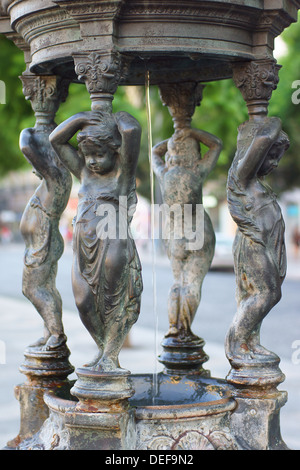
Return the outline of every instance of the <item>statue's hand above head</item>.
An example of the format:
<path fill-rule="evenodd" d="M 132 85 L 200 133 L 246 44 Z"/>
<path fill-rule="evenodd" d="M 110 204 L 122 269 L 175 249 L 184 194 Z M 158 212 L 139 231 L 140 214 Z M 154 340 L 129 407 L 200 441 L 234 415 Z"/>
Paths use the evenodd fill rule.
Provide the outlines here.
<path fill-rule="evenodd" d="M 276 117 L 269 117 L 271 118 L 266 118 L 266 119 L 258 131 L 257 136 L 268 137 L 272 138 L 275 132 L 275 136 L 279 133 L 282 127 L 282 124 L 280 119 Z"/>

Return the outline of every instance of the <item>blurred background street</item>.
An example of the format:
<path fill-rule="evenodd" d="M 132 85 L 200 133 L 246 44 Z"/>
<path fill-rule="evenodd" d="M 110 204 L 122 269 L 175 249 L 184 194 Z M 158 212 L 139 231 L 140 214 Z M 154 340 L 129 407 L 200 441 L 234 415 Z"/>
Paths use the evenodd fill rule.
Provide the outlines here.
<path fill-rule="evenodd" d="M 19 404 L 14 397 L 13 386 L 24 382 L 25 377 L 17 370 L 23 361 L 23 352 L 26 347 L 42 335 L 42 321 L 33 307 L 22 295 L 23 244 L 0 245 L 0 343 L 5 345 L 0 366 L 0 448 L 4 446 L 8 440 L 17 435 L 19 427 Z M 300 275 L 299 263 L 292 261 L 287 278 L 283 287 L 283 298 L 265 320 L 262 330 L 262 344 L 279 355 L 281 359 L 281 368 L 287 378 L 279 388 L 288 392 L 289 398 L 281 413 L 282 436 L 291 449 L 300 450 L 300 349 L 298 356 L 293 346 L 298 339 L 298 350 L 300 345 L 300 330 L 299 297 Z M 161 366 L 156 359 L 156 352 L 160 350 L 160 343 L 168 327 L 167 310 L 167 294 L 172 282 L 172 276 L 168 261 L 163 255 L 156 260 L 155 276 L 158 328 L 155 332 L 156 322 L 153 297 L 153 274 L 151 253 L 142 253 L 144 288 L 140 318 L 130 333 L 130 347 L 122 349 L 120 359 L 121 365 L 135 373 L 145 372 L 154 373 L 161 370 Z M 224 338 L 235 311 L 235 283 L 234 274 L 230 271 L 210 271 L 204 282 L 202 300 L 193 325 L 194 332 L 206 340 L 205 350 L 210 358 L 206 366 L 214 377 L 224 378 L 230 369 L 224 353 Z M 64 323 L 71 355 L 71 362 L 77 368 L 94 356 L 95 348 L 93 341 L 81 323 L 74 304 L 70 277 L 72 253 L 69 245 L 59 263 L 57 285 L 63 298 L 64 310 Z"/>

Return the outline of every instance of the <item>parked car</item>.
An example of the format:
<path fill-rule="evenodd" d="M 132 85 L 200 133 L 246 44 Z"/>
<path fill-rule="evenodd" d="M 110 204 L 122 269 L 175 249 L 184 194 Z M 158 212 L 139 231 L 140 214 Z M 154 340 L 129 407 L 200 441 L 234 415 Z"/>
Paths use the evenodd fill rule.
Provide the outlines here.
<path fill-rule="evenodd" d="M 232 248 L 233 247 L 234 237 L 223 233 L 216 233 L 216 239 L 215 254 L 211 266 L 211 270 L 226 270 L 233 271 L 234 267 Z"/>

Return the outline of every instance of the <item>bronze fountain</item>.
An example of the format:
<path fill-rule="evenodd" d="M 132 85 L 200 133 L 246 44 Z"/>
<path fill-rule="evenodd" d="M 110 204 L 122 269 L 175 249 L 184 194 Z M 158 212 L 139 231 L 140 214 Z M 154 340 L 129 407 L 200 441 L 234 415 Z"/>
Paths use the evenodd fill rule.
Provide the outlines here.
<path fill-rule="evenodd" d="M 21 229 L 26 245 L 23 284 L 24 293 L 44 320 L 44 336 L 26 349 L 21 371 L 28 380 L 17 388 L 21 411 L 20 434 L 6 446 L 11 449 L 78 450 L 196 450 L 203 449 L 251 450 L 287 449 L 280 433 L 279 413 L 288 396 L 277 388 L 284 380 L 279 357 L 259 343 L 262 321 L 279 301 L 286 270 L 283 218 L 273 192 L 263 184 L 263 177 L 275 168 L 289 146 L 288 136 L 283 132 L 280 119 L 268 117 L 268 104 L 278 83 L 279 66 L 273 56 L 275 38 L 297 18 L 300 0 L 169 0 L 161 3 L 156 0 L 3 0 L 1 4 L 0 31 L 24 51 L 26 69 L 21 77 L 25 97 L 30 100 L 36 119 L 35 128 L 23 130 L 20 141 L 21 150 L 42 180 L 24 212 Z M 248 107 L 249 120 L 240 125 L 236 153 L 229 171 L 227 189 L 229 210 L 237 226 L 234 255 L 237 290 L 237 311 L 225 340 L 225 351 L 231 368 L 226 378 L 214 378 L 203 366 L 208 358 L 204 350 L 204 340 L 193 333 L 192 323 L 201 300 L 202 284 L 211 264 L 215 245 L 215 234 L 208 214 L 202 213 L 202 242 L 195 247 L 185 234 L 177 235 L 174 215 L 169 221 L 171 228 L 167 249 L 175 281 L 168 297 L 169 329 L 162 341 L 163 351 L 159 358 L 165 369 L 157 376 L 158 394 L 153 402 L 153 383 L 149 374 L 133 375 L 119 364 L 119 353 L 133 324 L 138 321 L 143 286 L 141 262 L 129 230 L 136 202 L 135 174 L 140 148 L 141 127 L 134 117 L 124 112 L 113 113 L 114 94 L 120 85 L 144 85 L 146 72 L 151 84 L 159 87 L 162 101 L 168 108 L 174 123 L 174 134 L 152 149 L 153 166 L 166 206 L 191 207 L 191 226 L 194 231 L 197 224 L 196 208 L 202 204 L 202 189 L 208 175 L 217 163 L 223 145 L 218 137 L 190 126 L 196 108 L 205 97 L 204 86 L 208 82 L 233 78 Z M 57 226 L 71 189 L 72 174 L 80 181 L 78 212 L 74 224 L 72 283 L 77 308 L 83 324 L 97 345 L 98 354 L 76 371 L 77 381 L 67 379 L 73 371 L 63 327 L 60 295 L 55 286 L 57 264 L 63 251 Z M 91 109 L 78 113 L 56 126 L 54 119 L 58 106 L 66 99 L 70 82 L 86 86 L 91 98 Z M 106 233 L 102 224 L 105 211 L 122 215 L 113 233 Z M 77 134 L 77 148 L 69 143 Z M 201 156 L 200 142 L 208 148 Z"/>

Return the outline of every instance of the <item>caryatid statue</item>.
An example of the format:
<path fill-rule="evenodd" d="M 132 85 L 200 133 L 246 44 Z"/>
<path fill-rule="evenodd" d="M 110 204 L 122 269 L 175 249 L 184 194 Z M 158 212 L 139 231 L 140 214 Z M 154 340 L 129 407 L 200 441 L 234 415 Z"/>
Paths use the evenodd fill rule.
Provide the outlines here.
<path fill-rule="evenodd" d="M 35 114 L 36 122 L 34 128 L 24 129 L 20 136 L 20 148 L 26 158 L 33 167 L 35 173 L 42 181 L 31 198 L 23 214 L 20 227 L 25 243 L 25 251 L 23 277 L 23 293 L 32 303 L 44 321 L 44 335 L 35 343 L 30 346 L 47 351 L 55 350 L 63 346 L 66 342 L 62 320 L 62 302 L 61 297 L 56 287 L 57 264 L 64 250 L 64 241 L 59 229 L 60 218 L 67 205 L 72 185 L 72 178 L 69 171 L 58 158 L 49 141 L 49 135 L 56 126 L 54 121 L 55 115 L 60 104 L 67 97 L 68 84 L 65 80 L 52 76 L 39 76 L 24 74 L 21 78 L 23 82 L 23 91 L 26 98 L 30 100 Z"/>
<path fill-rule="evenodd" d="M 170 238 L 166 240 L 167 252 L 171 262 L 174 279 L 174 283 L 170 291 L 168 304 L 169 330 L 165 337 L 171 340 L 182 342 L 186 344 L 198 339 L 191 331 L 191 326 L 200 302 L 202 285 L 204 279 L 211 265 L 215 247 L 215 233 L 209 216 L 203 208 L 202 189 L 205 180 L 216 164 L 222 148 L 222 143 L 220 139 L 205 131 L 192 128 L 191 121 L 195 108 L 202 101 L 203 85 L 191 82 L 159 86 L 162 101 L 168 108 L 173 119 L 175 132 L 170 138 L 156 145 L 152 150 L 154 170 L 160 185 L 163 201 L 169 208 L 179 206 L 182 214 L 182 237 L 176 235 L 176 216 L 170 223 Z M 185 205 L 190 207 L 190 225 L 193 229 L 193 233 L 202 232 L 198 239 L 198 243 L 191 243 L 185 233 L 184 217 L 188 216 L 185 211 Z M 201 157 L 200 143 L 204 144 L 209 150 Z M 201 207 L 203 217 L 197 218 L 197 207 Z"/>
<path fill-rule="evenodd" d="M 285 226 L 280 208 L 275 194 L 264 180 L 278 165 L 289 145 L 289 138 L 282 130 L 280 118 L 267 116 L 268 102 L 278 80 L 274 61 L 247 64 L 237 68 L 234 78 L 247 102 L 250 119 L 240 126 L 238 136 L 237 151 L 229 171 L 227 188 L 229 209 L 232 217 L 238 226 L 233 248 L 236 279 L 237 312 L 227 335 L 226 344 L 226 354 L 233 368 L 228 378 L 231 382 L 252 385 L 264 385 L 283 381 L 283 375 L 278 367 L 279 358 L 260 344 L 260 329 L 264 319 L 281 298 L 281 286 L 286 274 Z"/>
<path fill-rule="evenodd" d="M 91 94 L 92 110 L 75 115 L 58 126 L 50 136 L 51 143 L 63 163 L 80 181 L 78 210 L 74 227 L 72 283 L 76 304 L 82 321 L 97 345 L 99 351 L 95 359 L 84 366 L 98 372 L 122 372 L 118 357 L 129 330 L 137 320 L 140 309 L 140 299 L 142 290 L 141 267 L 134 241 L 130 235 L 130 224 L 136 203 L 136 190 L 135 175 L 140 146 L 141 128 L 135 118 L 125 112 L 112 113 L 112 101 L 118 67 L 114 56 L 110 55 L 107 64 L 105 58 L 94 53 L 88 57 L 87 62 L 80 63 L 75 67 L 78 74 L 86 78 L 87 87 Z M 70 145 L 69 141 L 79 131 L 77 136 L 78 150 Z M 100 83 L 101 92 L 94 93 Z"/>

